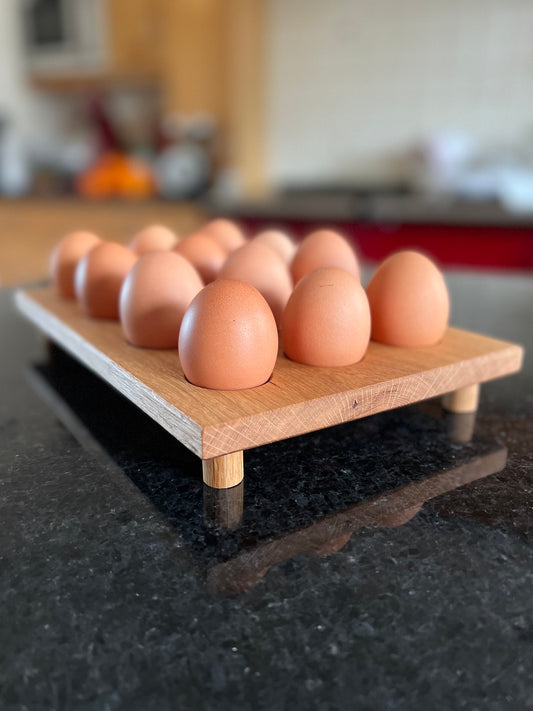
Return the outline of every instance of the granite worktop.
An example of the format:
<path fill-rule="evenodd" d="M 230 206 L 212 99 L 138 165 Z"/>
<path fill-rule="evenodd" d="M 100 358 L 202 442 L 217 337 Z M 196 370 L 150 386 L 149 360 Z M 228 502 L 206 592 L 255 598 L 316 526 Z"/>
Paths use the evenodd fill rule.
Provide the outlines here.
<path fill-rule="evenodd" d="M 410 224 L 464 226 L 533 228 L 533 213 L 529 211 L 512 211 L 496 200 L 470 200 L 450 196 L 425 194 L 406 190 L 386 190 L 328 189 L 316 190 L 303 188 L 299 190 L 282 190 L 269 196 L 255 199 L 235 200 L 209 198 L 204 202 L 205 208 L 215 214 L 222 213 L 239 219 L 259 219 L 267 221 L 299 220 L 315 222 L 337 222 L 383 224 Z"/>
<path fill-rule="evenodd" d="M 0 709 L 50 710 L 283 709 L 499 709 L 532 709 L 533 574 L 533 282 L 530 278 L 458 273 L 447 275 L 453 299 L 453 323 L 526 345 L 525 369 L 519 374 L 483 386 L 478 417 L 445 415 L 436 400 L 245 452 L 245 484 L 222 493 L 202 487 L 200 461 L 123 398 L 57 348 L 51 347 L 14 310 L 11 291 L 0 292 L 0 437 Z"/>

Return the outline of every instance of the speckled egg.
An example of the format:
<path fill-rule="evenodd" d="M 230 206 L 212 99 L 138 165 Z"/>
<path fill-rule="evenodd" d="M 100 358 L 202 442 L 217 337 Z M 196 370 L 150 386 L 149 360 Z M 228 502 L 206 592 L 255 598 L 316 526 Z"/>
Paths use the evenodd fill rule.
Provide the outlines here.
<path fill-rule="evenodd" d="M 256 240 L 252 240 L 229 255 L 219 274 L 219 278 L 242 280 L 254 286 L 264 297 L 272 310 L 278 326 L 280 328 L 283 311 L 292 291 L 292 280 L 288 269 L 282 258 L 270 247 Z"/>
<path fill-rule="evenodd" d="M 179 330 L 184 313 L 195 296 L 203 287 L 203 283 L 197 271 L 185 258 L 174 252 L 159 251 L 148 253 L 141 257 L 128 274 L 121 288 L 119 303 L 120 320 L 126 339 L 133 345 L 147 348 L 166 349 L 178 347 Z"/>
<path fill-rule="evenodd" d="M 67 299 L 75 299 L 74 274 L 77 266 L 79 262 L 89 251 L 102 242 L 100 238 L 92 232 L 84 231 L 76 231 L 68 234 L 58 243 L 52 253 L 50 261 L 50 275 L 55 288 L 61 297 Z"/>
<path fill-rule="evenodd" d="M 380 264 L 367 287 L 367 291 L 372 317 L 372 339 L 389 345 L 412 347 L 431 346 L 441 341 L 448 325 L 450 306 L 448 291 L 442 274 L 433 262 L 426 256 L 415 251 L 406 250 L 391 255 Z"/>
<path fill-rule="evenodd" d="M 283 231 L 275 229 L 269 229 L 259 233 L 254 237 L 254 241 L 262 242 L 276 251 L 289 266 L 292 261 L 297 249 L 297 245 L 291 237 Z"/>
<path fill-rule="evenodd" d="M 139 257 L 126 247 L 114 242 L 105 242 L 92 249 L 78 264 L 75 274 L 75 288 L 76 296 L 83 310 L 88 316 L 96 318 L 119 319 L 119 296 L 122 283 Z"/>
<path fill-rule="evenodd" d="M 275 365 L 278 351 L 278 332 L 272 312 L 264 298 L 255 288 L 244 282 L 233 280 L 219 279 L 205 287 L 194 299 L 184 315 L 179 336 L 179 355 L 184 374 L 191 383 L 201 387 L 222 390 L 237 390 L 257 387 L 268 381 Z"/>
<path fill-rule="evenodd" d="M 301 363 L 317 366 L 347 366 L 358 362 L 364 357 L 370 338 L 370 310 L 365 292 L 358 279 L 344 270 L 333 267 L 315 270 L 301 279 L 295 287 L 283 314 L 281 335 L 283 349 L 288 358 Z"/>
<path fill-rule="evenodd" d="M 175 251 L 184 257 L 196 268 L 205 284 L 207 284 L 216 279 L 227 257 L 227 252 L 212 238 L 201 232 L 197 232 L 180 241 L 175 247 Z"/>
<path fill-rule="evenodd" d="M 234 222 L 230 220 L 222 218 L 217 218 L 204 225 L 199 231 L 213 239 L 228 253 L 242 246 L 247 240 L 241 228 Z"/>
<path fill-rule="evenodd" d="M 175 232 L 166 226 L 157 224 L 153 224 L 146 227 L 138 232 L 127 246 L 139 256 L 152 251 L 165 251 L 173 249 L 178 242 L 178 238 Z"/>
<path fill-rule="evenodd" d="M 300 244 L 291 264 L 291 271 L 294 283 L 297 284 L 302 277 L 318 268 L 334 267 L 343 269 L 359 279 L 359 267 L 357 258 L 351 245 L 336 231 L 322 229 L 309 234 Z"/>

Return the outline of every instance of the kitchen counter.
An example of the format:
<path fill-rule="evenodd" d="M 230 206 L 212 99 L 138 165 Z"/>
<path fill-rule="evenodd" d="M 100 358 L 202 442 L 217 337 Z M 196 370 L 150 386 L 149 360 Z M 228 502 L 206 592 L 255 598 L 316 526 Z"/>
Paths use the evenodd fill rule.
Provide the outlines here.
<path fill-rule="evenodd" d="M 434 196 L 408 191 L 353 190 L 347 189 L 298 190 L 275 193 L 267 198 L 231 202 L 217 201 L 207 201 L 205 206 L 215 213 L 224 212 L 244 219 L 248 218 L 274 220 L 278 219 L 332 221 L 402 224 L 427 224 L 520 227 L 533 228 L 533 212 L 512 212 L 496 201 L 471 201 L 442 196 Z"/>
<path fill-rule="evenodd" d="M 128 402 L 58 349 L 49 346 L 14 310 L 11 291 L 0 291 L 1 364 L 0 535 L 0 705 L 3 710 L 123 709 L 144 711 L 174 709 L 433 709 L 531 709 L 533 674 L 531 665 L 533 557 L 533 283 L 530 278 L 452 273 L 447 275 L 453 301 L 453 323 L 526 345 L 523 372 L 483 386 L 478 418 L 444 415 L 436 400 L 245 452 L 245 484 L 222 493 L 202 487 L 200 462 Z"/>
<path fill-rule="evenodd" d="M 380 261 L 393 251 L 409 248 L 418 248 L 430 255 L 442 265 L 450 268 L 463 267 L 533 272 L 533 213 L 512 213 L 496 201 L 480 202 L 430 196 L 404 190 L 371 190 L 342 189 L 302 190 L 281 192 L 264 199 L 239 202 L 207 202 L 205 208 L 215 214 L 223 214 L 241 221 L 251 233 L 273 227 L 284 228 L 300 238 L 315 229 L 327 227 L 338 230 L 351 240 L 362 258 L 374 262 Z"/>

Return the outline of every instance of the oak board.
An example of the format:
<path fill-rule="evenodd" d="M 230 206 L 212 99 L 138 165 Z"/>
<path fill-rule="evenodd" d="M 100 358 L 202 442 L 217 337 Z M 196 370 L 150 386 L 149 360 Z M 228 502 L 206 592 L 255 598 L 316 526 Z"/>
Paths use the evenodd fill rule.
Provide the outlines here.
<path fill-rule="evenodd" d="M 322 368 L 306 366 L 290 361 L 280 352 L 271 380 L 260 387 L 242 391 L 217 391 L 200 388 L 189 383 L 183 375 L 177 352 L 136 348 L 125 342 L 119 322 L 90 319 L 83 315 L 75 302 L 60 299 L 50 287 L 16 292 L 18 309 L 44 333 L 119 391 L 201 458 L 206 460 L 364 417 L 520 371 L 523 354 L 521 346 L 470 332 L 450 327 L 440 345 L 423 348 L 399 348 L 372 342 L 363 361 L 352 366 L 339 368 Z"/>

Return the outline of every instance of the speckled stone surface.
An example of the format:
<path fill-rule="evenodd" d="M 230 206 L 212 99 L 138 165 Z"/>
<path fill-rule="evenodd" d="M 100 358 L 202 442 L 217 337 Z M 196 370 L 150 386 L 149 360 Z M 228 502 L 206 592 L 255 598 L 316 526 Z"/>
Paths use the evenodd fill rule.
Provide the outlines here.
<path fill-rule="evenodd" d="M 516 710 L 533 708 L 533 283 L 531 279 L 450 274 L 454 323 L 527 345 L 524 372 L 485 386 L 472 440 L 461 444 L 456 420 L 445 415 L 434 401 L 247 452 L 245 486 L 224 495 L 203 488 L 199 461 L 129 403 L 57 349 L 49 349 L 33 328 L 14 312 L 11 292 L 0 292 L 0 518 L 0 709 L 65 710 L 269 709 Z"/>

